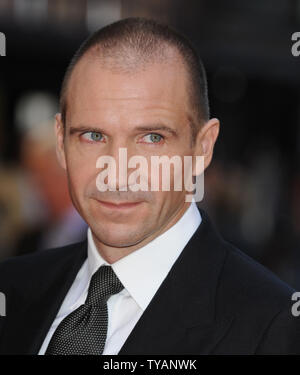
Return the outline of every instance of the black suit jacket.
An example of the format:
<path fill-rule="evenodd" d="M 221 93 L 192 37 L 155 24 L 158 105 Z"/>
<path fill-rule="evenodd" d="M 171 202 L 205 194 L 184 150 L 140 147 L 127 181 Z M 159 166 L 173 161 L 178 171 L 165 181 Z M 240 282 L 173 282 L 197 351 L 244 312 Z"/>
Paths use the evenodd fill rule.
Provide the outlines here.
<path fill-rule="evenodd" d="M 154 355 L 163 354 L 300 354 L 300 318 L 294 317 L 291 312 L 293 289 L 279 279 L 272 273 L 227 242 L 220 236 L 206 213 L 201 208 L 202 223 L 176 261 L 160 287 L 119 352 L 119 355 L 136 354 Z M 0 354 L 37 354 L 50 327 L 76 275 L 87 256 L 87 241 L 68 246 L 10 259 L 0 263 L 0 291 L 5 293 L 7 300 L 7 317 L 0 317 Z"/>

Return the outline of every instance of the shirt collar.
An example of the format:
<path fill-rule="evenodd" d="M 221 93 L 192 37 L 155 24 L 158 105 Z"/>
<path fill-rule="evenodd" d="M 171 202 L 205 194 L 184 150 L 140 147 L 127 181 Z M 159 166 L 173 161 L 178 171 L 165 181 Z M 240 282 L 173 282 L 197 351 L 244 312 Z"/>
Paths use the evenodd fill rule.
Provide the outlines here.
<path fill-rule="evenodd" d="M 202 221 L 200 213 L 194 200 L 183 215 L 172 227 L 143 247 L 122 258 L 111 265 L 115 273 L 126 289 L 143 311 L 148 305 L 178 257 Z M 88 262 L 89 276 L 91 277 L 102 264 L 110 265 L 102 257 L 98 251 L 94 242 L 90 227 L 88 229 Z"/>

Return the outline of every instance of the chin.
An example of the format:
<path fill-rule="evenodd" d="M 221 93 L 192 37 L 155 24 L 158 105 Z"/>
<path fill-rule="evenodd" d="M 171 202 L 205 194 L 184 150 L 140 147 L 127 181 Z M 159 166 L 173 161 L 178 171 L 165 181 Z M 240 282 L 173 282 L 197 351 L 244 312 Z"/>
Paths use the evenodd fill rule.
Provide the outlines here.
<path fill-rule="evenodd" d="M 133 246 L 139 243 L 139 242 L 143 240 L 141 239 L 134 241 L 133 240 L 131 235 L 130 239 L 128 236 L 121 237 L 115 238 L 117 237 L 110 238 L 112 237 L 107 237 L 107 239 L 104 235 L 104 238 L 98 237 L 101 243 L 105 244 L 107 246 L 119 248 L 128 247 Z"/>
<path fill-rule="evenodd" d="M 94 228 L 93 231 L 97 238 L 99 242 L 100 242 L 107 246 L 114 247 L 120 247 L 118 248 L 134 246 L 140 242 L 144 239 L 143 233 L 136 228 L 134 229 L 129 227 L 125 228 L 120 228 L 120 225 L 115 225 L 108 228 L 103 227 L 101 228 Z"/>

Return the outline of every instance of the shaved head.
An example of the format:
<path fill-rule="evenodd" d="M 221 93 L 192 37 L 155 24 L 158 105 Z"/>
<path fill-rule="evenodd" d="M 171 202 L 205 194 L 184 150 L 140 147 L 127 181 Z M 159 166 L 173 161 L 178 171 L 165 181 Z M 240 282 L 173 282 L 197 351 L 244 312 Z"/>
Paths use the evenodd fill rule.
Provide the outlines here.
<path fill-rule="evenodd" d="M 60 98 L 60 109 L 64 126 L 67 122 L 68 100 L 68 89 L 73 70 L 75 69 L 77 64 L 83 57 L 87 59 L 98 60 L 101 67 L 117 73 L 132 74 L 147 69 L 147 67 L 156 63 L 170 65 L 175 62 L 183 65 L 186 73 L 186 89 L 190 106 L 190 111 L 192 115 L 190 119 L 190 124 L 192 132 L 192 139 L 194 139 L 201 125 L 209 120 L 209 109 L 207 93 L 207 86 L 205 70 L 202 63 L 190 41 L 169 27 L 152 20 L 141 18 L 127 18 L 109 25 L 97 31 L 88 38 L 80 47 L 73 57 L 65 74 L 62 86 Z"/>

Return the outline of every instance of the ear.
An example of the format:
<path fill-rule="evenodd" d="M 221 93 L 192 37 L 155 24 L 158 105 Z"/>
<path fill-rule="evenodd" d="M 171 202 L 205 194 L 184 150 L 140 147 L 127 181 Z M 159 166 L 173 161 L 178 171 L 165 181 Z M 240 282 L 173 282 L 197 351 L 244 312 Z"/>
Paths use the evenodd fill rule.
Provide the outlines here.
<path fill-rule="evenodd" d="M 220 123 L 218 119 L 212 118 L 204 124 L 198 132 L 195 144 L 196 144 L 195 149 L 194 156 L 203 156 L 203 162 L 196 162 L 195 169 L 193 172 L 194 175 L 200 175 L 209 165 L 212 159 L 214 147 L 216 141 L 219 133 Z"/>
<path fill-rule="evenodd" d="M 56 152 L 59 163 L 60 164 L 62 168 L 66 170 L 65 145 L 64 147 L 64 126 L 61 118 L 61 114 L 57 113 L 55 116 L 55 125 L 56 145 Z"/>

